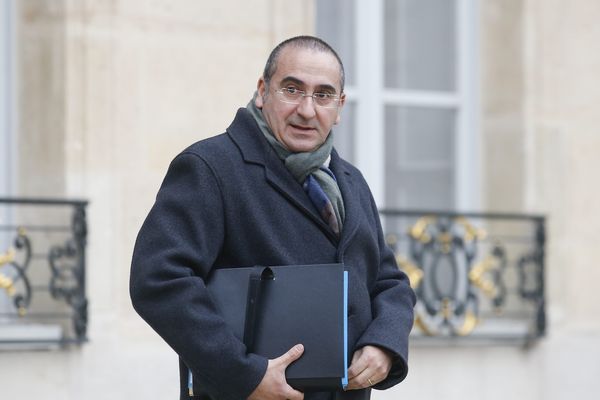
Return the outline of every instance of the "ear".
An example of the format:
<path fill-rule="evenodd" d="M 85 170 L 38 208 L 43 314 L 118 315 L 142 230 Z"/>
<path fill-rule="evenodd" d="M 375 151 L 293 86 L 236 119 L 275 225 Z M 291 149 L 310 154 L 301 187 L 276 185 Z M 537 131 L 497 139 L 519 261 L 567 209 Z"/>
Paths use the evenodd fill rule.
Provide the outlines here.
<path fill-rule="evenodd" d="M 264 99 L 266 92 L 266 84 L 263 77 L 260 77 L 257 83 L 257 95 L 255 101 L 255 106 L 261 110 L 264 104 Z"/>
<path fill-rule="evenodd" d="M 345 103 L 346 96 L 343 92 L 340 97 L 339 105 L 337 111 L 337 115 L 334 123 L 335 125 L 339 124 L 339 123 L 341 119 L 341 111 Z"/>

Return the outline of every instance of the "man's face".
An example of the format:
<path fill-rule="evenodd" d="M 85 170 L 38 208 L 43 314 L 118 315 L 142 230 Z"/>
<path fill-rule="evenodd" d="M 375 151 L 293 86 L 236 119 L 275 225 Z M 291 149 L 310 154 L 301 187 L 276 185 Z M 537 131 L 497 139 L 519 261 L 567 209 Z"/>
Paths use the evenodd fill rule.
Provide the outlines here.
<path fill-rule="evenodd" d="M 304 97 L 299 104 L 291 104 L 280 101 L 281 94 L 274 92 L 281 88 L 293 87 L 309 94 L 316 92 L 323 92 L 341 95 L 340 78 L 340 69 L 336 58 L 330 53 L 290 46 L 282 50 L 279 56 L 275 72 L 268 87 L 262 77 L 258 81 L 258 95 L 255 103 L 258 108 L 262 108 L 263 115 L 275 136 L 277 140 L 292 152 L 307 152 L 315 150 L 325 141 L 333 125 L 338 123 L 340 119 L 340 112 L 345 99 L 342 95 L 337 108 L 326 108 L 318 106 L 314 103 L 314 99 L 309 96 Z"/>

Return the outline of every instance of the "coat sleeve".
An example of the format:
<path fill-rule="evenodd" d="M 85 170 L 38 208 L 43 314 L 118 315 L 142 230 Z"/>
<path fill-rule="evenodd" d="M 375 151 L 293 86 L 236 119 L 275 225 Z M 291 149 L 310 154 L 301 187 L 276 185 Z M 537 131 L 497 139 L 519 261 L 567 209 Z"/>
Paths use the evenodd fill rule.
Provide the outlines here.
<path fill-rule="evenodd" d="M 378 234 L 379 262 L 376 273 L 378 277 L 370 291 L 371 303 L 373 318 L 371 323 L 359 339 L 356 348 L 372 345 L 383 348 L 391 352 L 394 356 L 392 368 L 387 378 L 375 386 L 376 389 L 386 389 L 404 380 L 408 372 L 408 337 L 413 325 L 413 309 L 416 302 L 416 297 L 411 287 L 407 276 L 398 268 L 393 251 L 385 242 L 378 212 L 374 201 L 371 196 L 372 215 L 374 216 Z"/>
<path fill-rule="evenodd" d="M 206 288 L 204 279 L 209 273 L 218 256 L 225 235 L 224 206 L 218 179 L 209 165 L 197 154 L 184 152 L 173 160 L 157 196 L 156 200 L 139 233 L 134 250 L 130 280 L 130 294 L 134 308 L 147 323 L 167 342 L 191 369 L 195 380 L 214 398 L 237 400 L 247 398 L 260 382 L 265 373 L 268 360 L 252 353 L 247 354 L 245 346 L 235 336 L 217 312 Z"/>

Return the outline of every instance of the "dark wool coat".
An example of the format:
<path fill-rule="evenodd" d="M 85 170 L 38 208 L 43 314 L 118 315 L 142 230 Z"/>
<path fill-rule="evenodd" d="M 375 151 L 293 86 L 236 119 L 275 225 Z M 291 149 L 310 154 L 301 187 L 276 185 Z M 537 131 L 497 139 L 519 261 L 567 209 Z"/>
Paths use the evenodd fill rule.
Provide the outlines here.
<path fill-rule="evenodd" d="M 195 399 L 245 400 L 260 382 L 267 368 L 267 358 L 250 354 L 218 315 L 205 287 L 205 281 L 213 269 L 238 266 L 312 264 L 342 262 L 349 268 L 348 342 L 350 359 L 355 350 L 366 345 L 377 345 L 396 354 L 389 378 L 376 385 L 377 389 L 385 389 L 402 381 L 407 373 L 408 335 L 413 323 L 414 296 L 406 276 L 398 270 L 392 251 L 385 245 L 377 209 L 365 180 L 357 169 L 343 160 L 333 150 L 330 167 L 337 179 L 344 201 L 346 213 L 343 229 L 339 240 L 320 216 L 299 183 L 294 179 L 263 136 L 247 109 L 240 109 L 226 133 L 196 143 L 185 150 L 172 161 L 153 206 L 138 235 L 132 262 L 130 292 L 135 309 L 181 358 L 181 399 L 187 398 L 187 366 L 193 371 Z M 371 393 L 368 389 L 334 394 L 306 394 L 305 399 L 368 399 Z"/>

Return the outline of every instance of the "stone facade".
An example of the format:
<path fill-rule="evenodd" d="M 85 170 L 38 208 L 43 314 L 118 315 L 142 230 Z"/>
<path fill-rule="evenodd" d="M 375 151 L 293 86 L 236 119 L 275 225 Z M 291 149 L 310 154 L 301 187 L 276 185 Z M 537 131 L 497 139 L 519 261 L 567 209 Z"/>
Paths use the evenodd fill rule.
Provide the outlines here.
<path fill-rule="evenodd" d="M 149 209 L 170 161 L 178 152 L 197 140 L 223 132 L 240 106 L 244 106 L 252 95 L 268 54 L 274 45 L 288 36 L 313 32 L 313 2 L 289 2 L 282 0 L 243 1 L 227 0 L 212 2 L 190 0 L 162 1 L 115 0 L 111 1 L 47 0 L 16 0 L 20 87 L 17 183 L 15 190 L 19 196 L 86 198 L 90 200 L 88 212 L 89 235 L 87 260 L 90 309 L 89 343 L 77 349 L 60 352 L 3 353 L 0 369 L 2 398 L 95 399 L 149 398 L 158 399 L 176 398 L 178 391 L 177 360 L 175 354 L 133 311 L 128 294 L 129 264 L 136 234 Z"/>
<path fill-rule="evenodd" d="M 19 117 L 17 194 L 25 196 L 80 197 L 89 199 L 88 291 L 91 302 L 90 344 L 64 352 L 2 353 L 0 372 L 2 398 L 86 399 L 175 398 L 177 391 L 176 355 L 133 313 L 127 293 L 129 265 L 134 239 L 172 157 L 188 144 L 223 131 L 235 113 L 250 98 L 270 48 L 287 36 L 314 32 L 314 2 L 292 2 L 283 0 L 157 1 L 18 0 Z M 596 76 L 600 70 L 600 2 L 584 0 L 480 0 L 483 193 L 485 211 L 539 212 L 548 216 L 547 292 L 550 334 L 530 350 L 511 347 L 457 348 L 411 348 L 411 371 L 406 382 L 388 392 L 375 392 L 373 399 L 544 399 L 585 398 L 600 390 L 600 299 L 597 288 L 600 272 L 593 263 L 600 255 L 595 242 L 600 235 L 600 221 L 593 208 L 600 203 L 600 192 L 593 177 L 600 166 L 600 81 Z"/>

